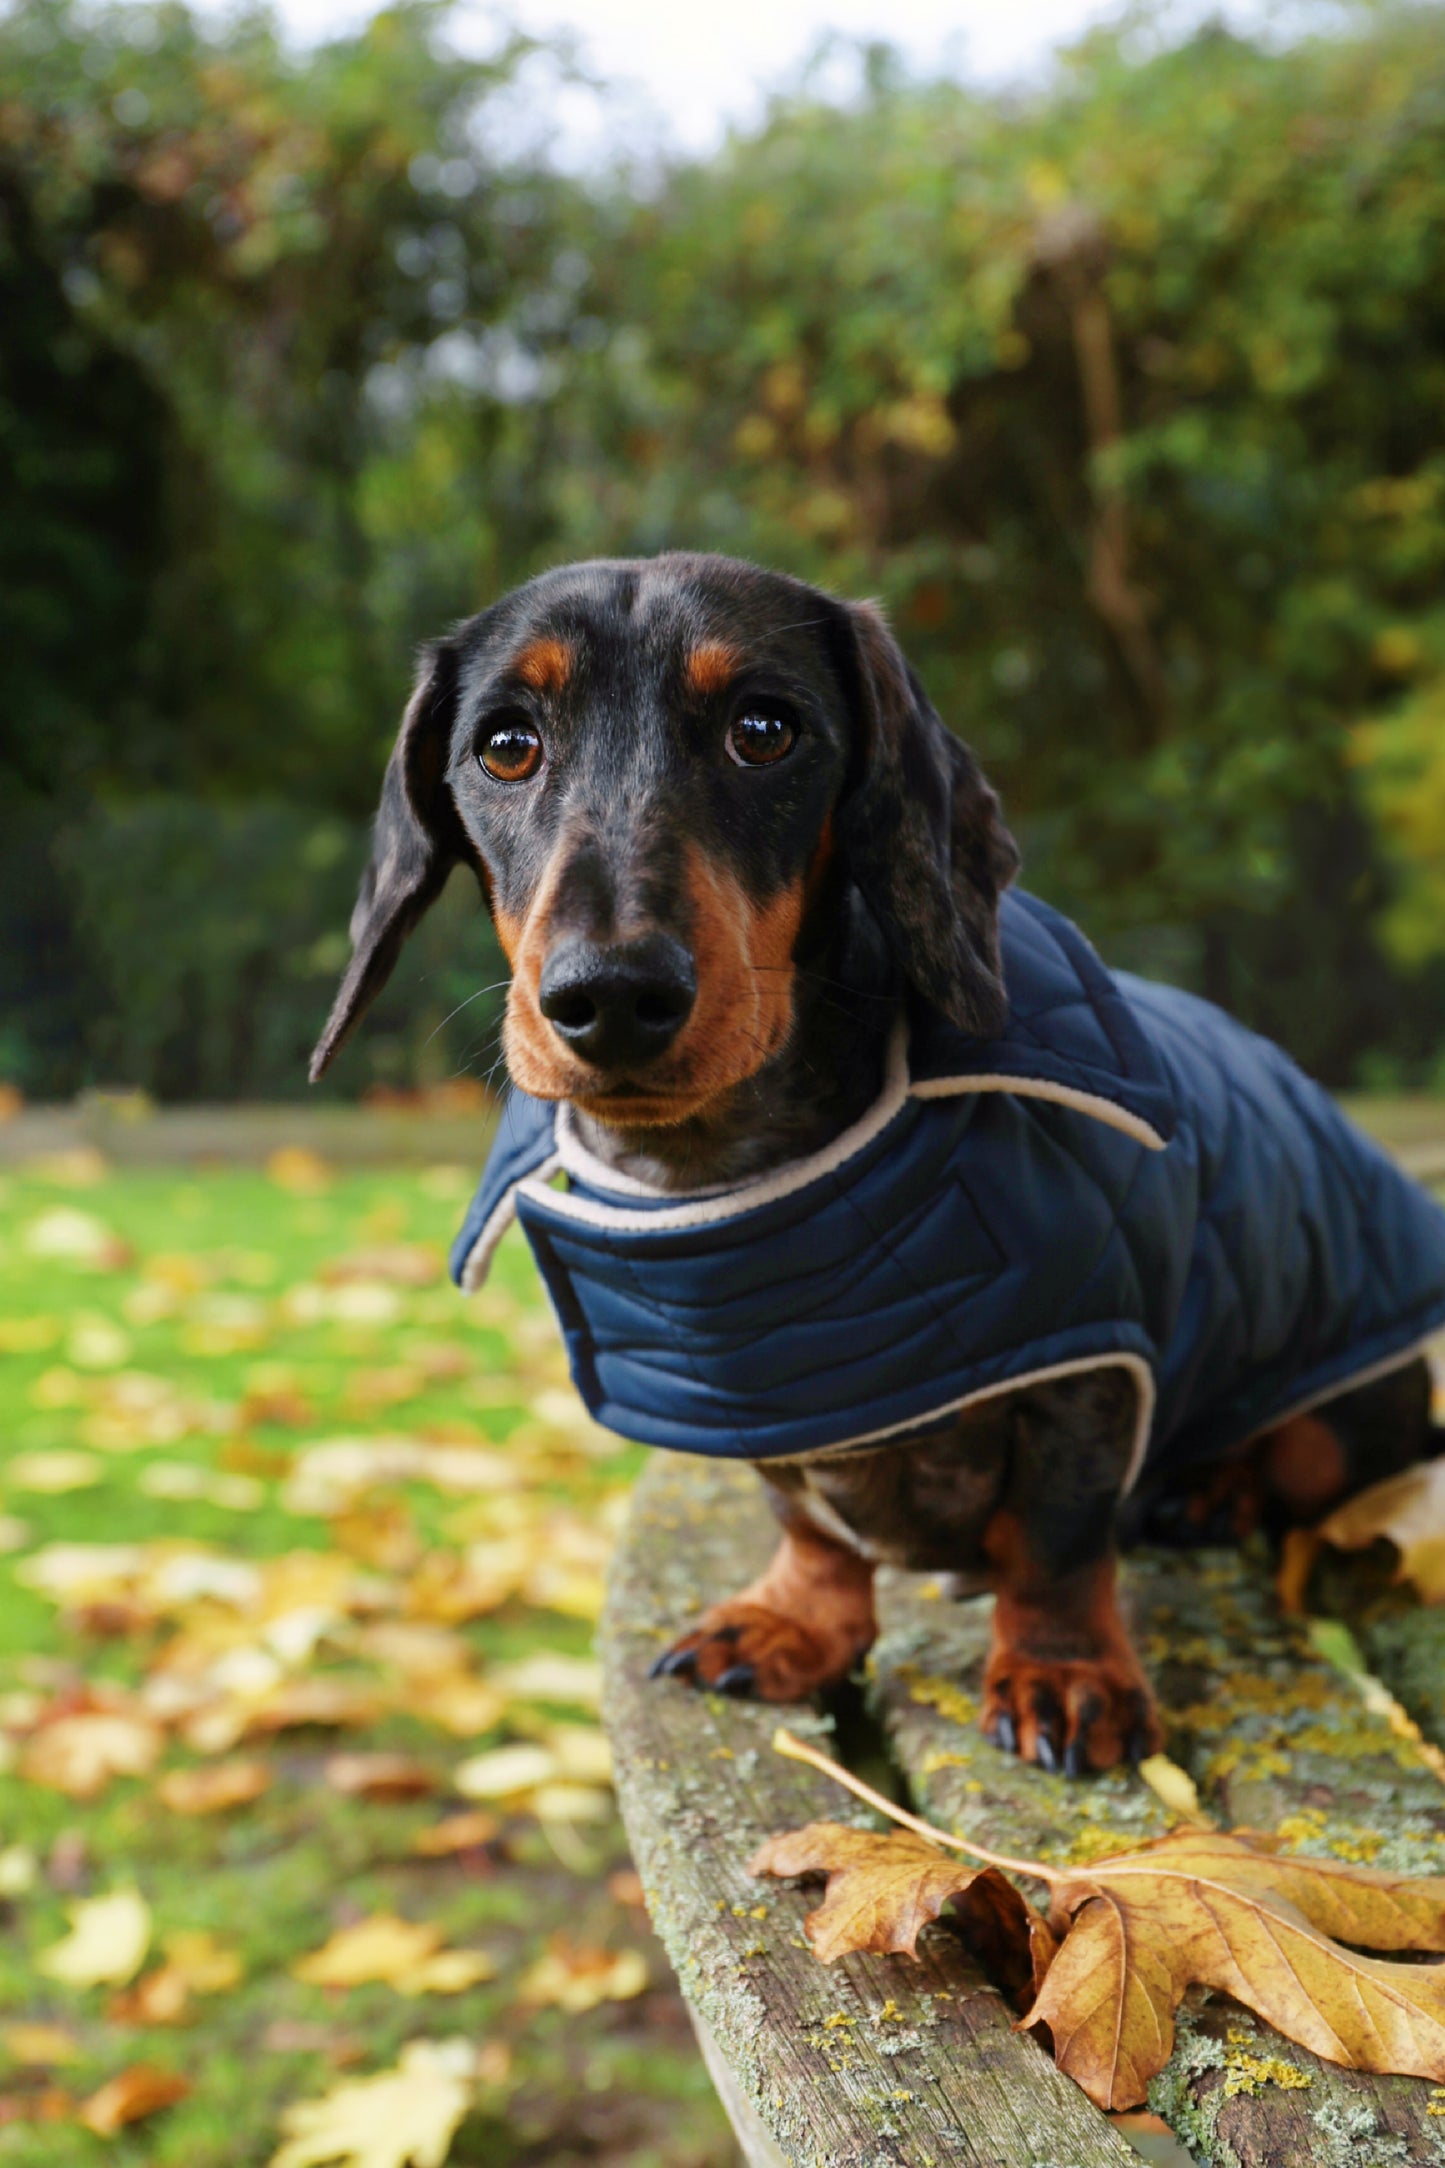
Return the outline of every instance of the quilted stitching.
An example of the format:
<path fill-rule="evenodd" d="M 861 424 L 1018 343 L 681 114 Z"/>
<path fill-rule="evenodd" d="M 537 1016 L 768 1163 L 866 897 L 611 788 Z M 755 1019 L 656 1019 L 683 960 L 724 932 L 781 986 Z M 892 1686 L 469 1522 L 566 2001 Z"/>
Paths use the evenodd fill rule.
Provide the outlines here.
<path fill-rule="evenodd" d="M 856 1155 L 779 1199 L 738 1191 L 731 1216 L 704 1226 L 679 1225 L 676 1198 L 619 1198 L 573 1183 L 583 1201 L 624 1210 L 634 1225 L 590 1225 L 562 1199 L 522 1193 L 518 1209 L 561 1318 L 579 1385 L 598 1419 L 641 1441 L 756 1460 L 814 1450 L 913 1422 L 1011 1378 L 1079 1358 L 1142 1354 L 1160 1390 L 1150 1459 L 1154 1468 L 1217 1452 L 1317 1391 L 1407 1349 L 1445 1318 L 1445 1217 L 1279 1052 L 1198 999 L 1106 970 L 1076 930 L 1031 897 L 1010 895 L 1001 924 L 1012 1017 L 1002 1039 L 975 1041 L 930 1014 L 915 1018 L 909 1064 L 914 1078 L 1019 1077 L 1109 1099 L 1172 1140 L 1157 1152 L 1069 1105 L 997 1091 L 911 1101 Z M 553 1111 L 515 1093 L 452 1263 L 458 1278 L 481 1229 L 553 1148 Z"/>

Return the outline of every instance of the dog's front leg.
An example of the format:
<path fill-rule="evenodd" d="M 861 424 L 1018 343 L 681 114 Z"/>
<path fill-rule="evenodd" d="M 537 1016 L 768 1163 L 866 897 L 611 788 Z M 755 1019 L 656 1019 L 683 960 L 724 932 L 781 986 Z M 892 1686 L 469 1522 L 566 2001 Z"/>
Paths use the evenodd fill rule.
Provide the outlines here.
<path fill-rule="evenodd" d="M 1135 1417 L 1135 1388 L 1128 1373 L 1115 1369 L 1058 1381 L 1019 1396 L 1010 1480 L 983 1540 L 996 1595 L 992 1645 L 986 1667 L 981 1725 L 994 1743 L 1044 1768 L 1077 1776 L 1158 1751 L 1162 1737 L 1149 1688 L 1118 1609 L 1112 1523 L 1130 1453 Z"/>
<path fill-rule="evenodd" d="M 784 1526 L 783 1538 L 766 1571 L 733 1599 L 714 1606 L 652 1666 L 652 1675 L 686 1675 L 702 1686 L 772 1701 L 795 1701 L 844 1678 L 871 1645 L 878 1632 L 873 1600 L 874 1563 L 817 1529 L 794 1503 L 769 1483 L 770 1499 Z"/>

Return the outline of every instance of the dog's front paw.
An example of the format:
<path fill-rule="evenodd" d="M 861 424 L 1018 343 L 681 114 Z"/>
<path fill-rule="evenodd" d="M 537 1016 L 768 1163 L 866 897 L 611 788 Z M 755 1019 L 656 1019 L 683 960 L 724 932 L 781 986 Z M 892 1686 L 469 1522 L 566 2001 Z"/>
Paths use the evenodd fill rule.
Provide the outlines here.
<path fill-rule="evenodd" d="M 1074 1777 L 1110 1768 L 1122 1760 L 1134 1764 L 1162 1748 L 1162 1734 L 1150 1691 L 1130 1652 L 1126 1661 L 1118 1650 L 1076 1659 L 1033 1660 L 1017 1648 L 995 1646 L 986 1671 L 980 1723 L 986 1737 L 997 1746 L 1045 1769 Z"/>
<path fill-rule="evenodd" d="M 873 1637 L 871 1619 L 852 1630 L 836 1622 L 819 1630 L 756 1602 L 740 1598 L 714 1607 L 651 1666 L 649 1677 L 682 1676 L 705 1688 L 777 1702 L 798 1701 L 842 1679 L 865 1652 Z"/>

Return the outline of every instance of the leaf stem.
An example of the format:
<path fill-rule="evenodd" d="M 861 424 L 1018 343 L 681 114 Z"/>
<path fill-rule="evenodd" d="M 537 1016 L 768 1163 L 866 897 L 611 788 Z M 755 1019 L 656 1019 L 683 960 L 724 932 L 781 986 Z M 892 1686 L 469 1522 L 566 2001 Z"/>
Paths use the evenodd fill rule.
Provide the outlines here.
<path fill-rule="evenodd" d="M 894 1804 L 821 1751 L 780 1726 L 773 1735 L 772 1746 L 782 1756 L 808 1764 L 828 1776 L 888 1818 L 919 1835 L 977 1859 L 987 1865 L 1024 1875 L 1054 1887 L 1068 1880 L 1069 1874 L 1035 1860 L 1019 1859 L 993 1852 L 943 1829 Z"/>

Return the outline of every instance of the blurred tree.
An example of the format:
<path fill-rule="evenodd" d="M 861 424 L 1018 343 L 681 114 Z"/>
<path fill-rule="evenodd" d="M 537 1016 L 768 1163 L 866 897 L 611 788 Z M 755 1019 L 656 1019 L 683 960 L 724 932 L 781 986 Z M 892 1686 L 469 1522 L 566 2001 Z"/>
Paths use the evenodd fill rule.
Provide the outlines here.
<path fill-rule="evenodd" d="M 287 806 L 359 849 L 415 640 L 548 562 L 590 553 L 712 546 L 884 599 L 941 707 L 1003 785 L 1034 885 L 1083 919 L 1115 959 L 1199 984 L 1281 1038 L 1326 1077 L 1427 1075 L 1445 1043 L 1445 610 L 1445 14 L 1382 1 L 1289 45 L 1252 45 L 1215 27 L 1175 44 L 1142 13 L 1078 46 L 1046 93 L 1004 100 L 910 78 L 884 49 L 866 52 L 851 102 L 801 86 L 710 161 L 569 182 L 519 146 L 544 55 L 517 39 L 482 63 L 447 48 L 444 7 L 402 4 L 351 37 L 295 54 L 260 14 L 220 28 L 183 7 L 18 0 L 0 21 L 0 276 L 15 313 L 0 385 L 0 442 L 12 453 L 0 697 L 13 720 L 0 781 L 61 795 L 0 858 L 0 915 L 46 964 L 1 989 L 0 1058 L 36 1089 L 66 1090 L 117 1065 L 174 1093 L 220 1088 L 236 1016 L 169 1036 L 156 1025 L 230 948 L 178 926 L 209 907 L 185 866 L 226 866 L 224 910 L 275 933 L 271 964 L 234 970 L 234 1002 L 322 1000 L 305 978 L 336 933 L 327 884 L 301 857 L 286 895 Z M 445 1009 L 411 979 L 397 989 L 384 1061 L 404 1073 Z M 110 862 L 174 906 L 96 916 Z M 286 1089 L 296 1023 L 279 1030 L 248 1088 Z M 371 1041 L 347 1057 L 341 1088 L 365 1076 Z"/>

